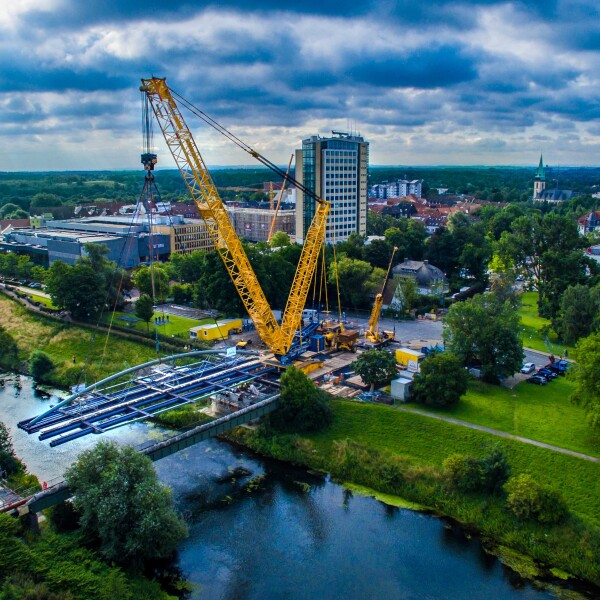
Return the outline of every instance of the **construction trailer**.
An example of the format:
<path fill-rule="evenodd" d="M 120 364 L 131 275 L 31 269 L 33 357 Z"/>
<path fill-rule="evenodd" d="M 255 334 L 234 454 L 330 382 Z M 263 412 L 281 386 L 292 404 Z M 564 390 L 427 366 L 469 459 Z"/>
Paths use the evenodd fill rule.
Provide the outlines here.
<path fill-rule="evenodd" d="M 425 359 L 426 355 L 422 352 L 403 347 L 396 350 L 395 354 L 396 362 L 407 370 L 414 372 L 420 372 L 420 363 Z"/>
<path fill-rule="evenodd" d="M 413 382 L 412 378 L 406 377 L 400 377 L 391 381 L 391 390 L 390 395 L 396 400 L 401 402 L 405 402 L 409 401 L 410 393 Z"/>
<path fill-rule="evenodd" d="M 189 329 L 190 339 L 200 339 L 208 341 L 221 340 L 227 339 L 231 333 L 242 333 L 242 318 L 236 319 L 225 319 L 212 323 L 201 325 Z"/>

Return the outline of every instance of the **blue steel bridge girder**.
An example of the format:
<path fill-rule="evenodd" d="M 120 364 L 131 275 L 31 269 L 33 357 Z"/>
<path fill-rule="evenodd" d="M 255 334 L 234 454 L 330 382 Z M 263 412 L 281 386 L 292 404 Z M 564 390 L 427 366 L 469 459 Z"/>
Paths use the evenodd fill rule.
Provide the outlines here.
<path fill-rule="evenodd" d="M 211 363 L 204 361 L 181 367 L 174 367 L 149 375 L 139 376 L 122 389 L 114 390 L 116 386 L 102 390 L 100 386 L 105 385 L 123 376 L 157 364 L 172 362 L 176 359 L 217 353 L 213 351 L 199 351 L 175 355 L 159 361 L 152 361 L 121 372 L 90 386 L 83 394 L 73 395 L 42 415 L 19 423 L 19 427 L 30 433 L 39 432 L 39 440 L 51 439 L 50 445 L 55 446 L 92 433 L 97 434 L 133 421 L 148 418 L 159 413 L 200 399 L 207 396 L 263 377 L 275 371 L 273 367 L 265 366 L 252 352 L 241 352 L 242 358 Z M 85 400 L 80 404 L 68 406 L 79 398 Z"/>

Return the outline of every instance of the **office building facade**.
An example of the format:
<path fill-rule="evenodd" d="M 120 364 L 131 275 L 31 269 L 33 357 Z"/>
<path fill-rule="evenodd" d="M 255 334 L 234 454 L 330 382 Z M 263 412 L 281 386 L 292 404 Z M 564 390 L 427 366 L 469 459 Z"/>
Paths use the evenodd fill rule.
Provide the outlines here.
<path fill-rule="evenodd" d="M 369 144 L 360 136 L 337 132 L 332 132 L 332 137 L 324 138 L 316 135 L 302 141 L 302 149 L 296 151 L 296 179 L 318 196 L 331 203 L 326 230 L 325 243 L 330 244 L 347 240 L 350 234 L 355 232 L 366 236 L 367 189 L 369 154 Z M 316 201 L 297 189 L 296 214 L 296 242 L 303 242 L 315 212 Z"/>

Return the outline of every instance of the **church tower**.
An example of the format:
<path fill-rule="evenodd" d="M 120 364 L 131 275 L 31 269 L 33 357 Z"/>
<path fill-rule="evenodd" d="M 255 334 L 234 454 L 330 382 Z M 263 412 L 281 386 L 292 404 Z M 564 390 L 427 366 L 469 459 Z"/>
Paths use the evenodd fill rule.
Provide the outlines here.
<path fill-rule="evenodd" d="M 543 163 L 543 158 L 541 154 L 538 168 L 534 177 L 534 181 L 533 198 L 534 201 L 540 198 L 542 193 L 545 189 L 546 185 L 545 170 Z"/>

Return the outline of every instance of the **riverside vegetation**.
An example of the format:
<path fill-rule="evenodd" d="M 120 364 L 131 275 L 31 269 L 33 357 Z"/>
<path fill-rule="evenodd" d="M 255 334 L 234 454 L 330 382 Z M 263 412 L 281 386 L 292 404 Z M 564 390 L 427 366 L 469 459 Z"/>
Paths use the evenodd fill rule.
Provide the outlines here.
<path fill-rule="evenodd" d="M 116 567 L 115 562 L 123 564 L 123 557 L 127 557 L 128 544 L 145 542 L 142 534 L 130 535 L 133 522 L 141 523 L 140 516 L 128 514 L 129 528 L 117 527 L 127 542 L 114 543 L 112 539 L 106 542 L 107 531 L 90 531 L 90 526 L 100 522 L 96 517 L 89 519 L 89 512 L 100 506 L 111 508 L 111 503 L 97 503 L 97 496 L 89 498 L 96 490 L 88 485 L 87 496 L 79 499 L 80 506 L 87 507 L 86 529 L 77 527 L 78 516 L 70 503 L 64 503 L 46 512 L 48 519 L 41 523 L 41 535 L 32 534 L 23 520 L 4 513 L 0 514 L 0 599 L 7 600 L 21 598 L 56 600 L 64 598 L 87 600 L 92 598 L 100 600 L 175 600 L 176 596 L 172 596 L 162 589 L 159 583 L 144 577 L 138 558 L 137 569 Z M 124 449 L 127 454 L 128 469 L 134 473 L 138 480 L 143 479 L 145 485 L 139 487 L 138 493 L 146 497 L 144 509 L 167 516 L 174 525 L 170 526 L 171 538 L 182 536 L 184 526 L 168 508 L 171 494 L 158 485 L 155 474 L 149 461 L 132 450 Z M 39 491 L 41 487 L 37 478 L 27 472 L 23 463 L 15 454 L 10 436 L 4 424 L 0 422 L 0 468 L 12 489 Z M 72 484 L 91 470 L 88 463 L 79 461 L 71 470 Z M 102 497 L 118 496 L 122 486 L 113 486 L 112 495 L 104 489 Z M 106 484 L 107 477 L 100 478 L 95 474 L 96 487 Z M 128 467 L 132 460 L 137 461 L 137 471 Z M 119 469 L 110 469 L 110 473 L 117 478 Z M 119 549 L 119 554 L 111 556 L 108 550 Z M 98 454 L 101 450 L 88 450 L 87 455 Z M 156 551 L 156 545 L 145 544 L 146 548 Z M 186 583 L 176 580 L 172 584 L 181 587 Z M 110 564 L 101 560 L 101 556 L 111 558 Z M 146 522 L 146 535 L 153 534 Z M 132 495 L 128 488 L 120 494 Z M 166 551 L 171 551 L 167 541 Z M 141 553 L 135 547 L 136 556 Z M 121 510 L 124 503 L 120 497 Z"/>
<path fill-rule="evenodd" d="M 328 430 L 304 435 L 286 434 L 264 426 L 255 431 L 239 430 L 230 434 L 230 438 L 262 454 L 328 472 L 337 480 L 360 485 L 382 493 L 397 496 L 454 519 L 481 534 L 484 545 L 525 576 L 576 576 L 600 586 L 600 507 L 597 500 L 600 495 L 600 465 L 519 442 L 501 439 L 490 449 L 491 436 L 486 433 L 396 410 L 392 407 L 332 399 L 333 421 Z M 487 486 L 492 492 L 482 492 L 481 479 L 485 464 L 491 462 L 502 472 L 501 461 L 493 461 L 493 452 L 499 452 L 510 466 L 511 479 L 503 487 L 501 478 Z M 462 463 L 464 471 L 480 483 L 476 486 L 463 485 L 456 480 L 456 463 Z M 528 497 L 524 492 L 523 474 L 529 474 L 539 485 Z"/>

